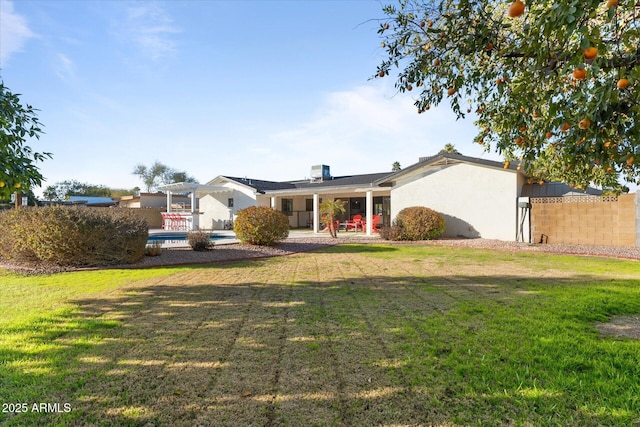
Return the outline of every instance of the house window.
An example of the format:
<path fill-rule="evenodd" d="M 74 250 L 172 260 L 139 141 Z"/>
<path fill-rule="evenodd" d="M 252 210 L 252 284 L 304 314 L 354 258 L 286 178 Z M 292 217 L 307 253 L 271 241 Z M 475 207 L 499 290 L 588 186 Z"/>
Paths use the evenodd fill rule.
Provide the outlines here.
<path fill-rule="evenodd" d="M 282 212 L 288 216 L 292 216 L 293 214 L 293 199 L 282 199 Z"/>
<path fill-rule="evenodd" d="M 230 208 L 234 207 L 234 199 L 232 198 L 228 198 L 228 207 Z"/>
<path fill-rule="evenodd" d="M 306 204 L 306 211 L 308 212 L 312 212 L 313 210 L 313 199 L 307 199 L 305 200 Z"/>

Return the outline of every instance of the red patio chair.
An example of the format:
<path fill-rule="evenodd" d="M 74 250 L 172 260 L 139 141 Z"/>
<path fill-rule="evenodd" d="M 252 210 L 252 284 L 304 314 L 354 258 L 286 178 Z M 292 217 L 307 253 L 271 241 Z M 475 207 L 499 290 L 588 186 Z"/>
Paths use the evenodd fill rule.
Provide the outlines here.
<path fill-rule="evenodd" d="M 362 219 L 362 215 L 358 214 L 353 216 L 351 220 L 346 220 L 345 223 L 345 231 L 350 231 L 348 230 L 353 229 L 357 231 L 359 229 L 364 230 L 362 226 L 363 222 Z"/>

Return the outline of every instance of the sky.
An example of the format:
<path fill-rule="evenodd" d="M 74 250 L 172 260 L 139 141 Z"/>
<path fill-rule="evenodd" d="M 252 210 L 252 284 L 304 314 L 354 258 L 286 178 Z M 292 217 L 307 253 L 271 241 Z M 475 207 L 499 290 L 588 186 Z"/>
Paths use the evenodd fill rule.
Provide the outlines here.
<path fill-rule="evenodd" d="M 36 108 L 45 133 L 30 144 L 35 151 L 53 153 L 53 158 L 38 164 L 46 180 L 42 188 L 67 180 L 116 188 L 144 187 L 140 179 L 131 173 L 137 164 L 151 165 L 155 160 L 206 183 L 219 175 L 279 181 L 308 178 L 312 165 L 329 164 L 332 176 L 339 176 L 390 171 L 395 160 L 404 168 L 452 143 L 464 155 L 500 160 L 496 153 L 484 153 L 479 145 L 471 143 L 476 131 L 471 117 L 458 121 L 445 103 L 418 116 L 412 95 L 397 93 L 392 78 L 371 79 L 384 55 L 377 32 L 383 4 L 377 1 L 229 1 L 195 0 L 134 1 L 120 0 L 0 0 L 0 77 L 12 92 L 20 94 L 22 102 Z"/>

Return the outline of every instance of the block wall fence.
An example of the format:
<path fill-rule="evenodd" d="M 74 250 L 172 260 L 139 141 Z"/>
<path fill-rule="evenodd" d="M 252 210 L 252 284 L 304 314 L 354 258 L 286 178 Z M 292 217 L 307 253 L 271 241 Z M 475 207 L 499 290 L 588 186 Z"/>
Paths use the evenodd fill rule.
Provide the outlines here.
<path fill-rule="evenodd" d="M 533 243 L 538 243 L 544 240 L 550 244 L 573 244 L 640 247 L 640 191 L 632 194 L 626 194 L 616 197 L 582 196 L 535 198 L 531 198 L 531 238 Z"/>

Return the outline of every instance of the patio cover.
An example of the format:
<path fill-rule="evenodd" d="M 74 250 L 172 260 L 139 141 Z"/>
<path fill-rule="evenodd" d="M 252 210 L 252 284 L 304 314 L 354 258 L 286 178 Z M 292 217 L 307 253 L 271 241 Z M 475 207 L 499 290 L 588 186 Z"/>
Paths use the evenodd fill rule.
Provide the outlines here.
<path fill-rule="evenodd" d="M 233 191 L 232 189 L 227 187 L 221 186 L 216 186 L 200 184 L 196 183 L 184 182 L 180 182 L 176 183 L 173 183 L 157 187 L 159 190 L 168 192 L 176 194 L 177 193 L 194 193 L 197 195 L 202 195 L 219 192 L 228 192 Z"/>
<path fill-rule="evenodd" d="M 191 193 L 191 212 L 195 214 L 196 196 L 204 195 L 219 192 L 231 192 L 234 190 L 228 187 L 205 185 L 196 183 L 182 182 L 178 182 L 157 187 L 159 190 L 166 191 L 167 195 L 167 213 L 171 213 L 172 195 L 174 193 Z"/>

